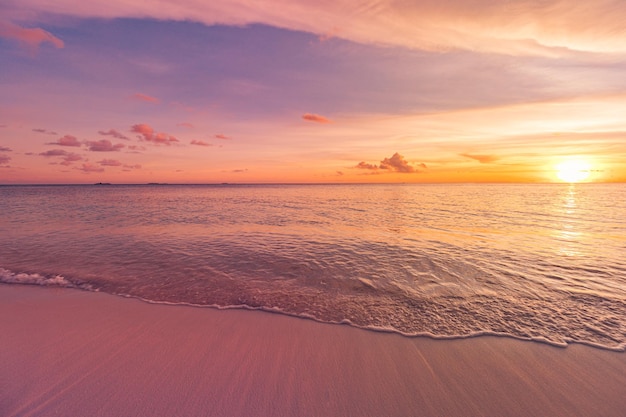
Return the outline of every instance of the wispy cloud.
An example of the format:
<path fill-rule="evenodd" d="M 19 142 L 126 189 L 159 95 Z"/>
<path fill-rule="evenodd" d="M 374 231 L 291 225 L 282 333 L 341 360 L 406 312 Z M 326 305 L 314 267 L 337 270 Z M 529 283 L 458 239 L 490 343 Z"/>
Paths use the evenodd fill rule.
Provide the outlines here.
<path fill-rule="evenodd" d="M 97 162 L 102 166 L 109 166 L 113 167 L 122 166 L 122 163 L 119 161 L 112 159 L 104 159 L 100 161 Z"/>
<path fill-rule="evenodd" d="M 46 151 L 39 154 L 40 156 L 49 157 L 63 157 L 60 164 L 66 166 L 70 165 L 75 162 L 83 160 L 83 157 L 78 154 L 74 153 L 61 149 L 54 149 L 52 150 Z"/>
<path fill-rule="evenodd" d="M 83 163 L 81 167 L 76 169 L 81 171 L 85 173 L 91 173 L 104 172 L 104 168 L 101 167 L 90 163 Z"/>
<path fill-rule="evenodd" d="M 3 165 L 8 164 L 11 159 L 8 155 L 0 154 L 0 165 Z"/>
<path fill-rule="evenodd" d="M 129 145 L 128 147 L 129 151 L 133 152 L 134 153 L 138 153 L 142 151 L 144 151 L 147 149 L 143 146 L 137 145 Z"/>
<path fill-rule="evenodd" d="M 110 141 L 106 139 L 95 141 L 87 141 L 86 143 L 90 151 L 97 152 L 114 152 L 119 151 L 125 147 L 125 145 L 120 143 L 118 144 L 114 144 Z"/>
<path fill-rule="evenodd" d="M 156 144 L 163 144 L 168 146 L 175 143 L 180 141 L 175 137 L 166 133 L 156 133 L 154 129 L 150 126 L 146 124 L 136 124 L 131 127 L 131 131 L 138 134 L 140 139 Z"/>
<path fill-rule="evenodd" d="M 1 146 L 0 147 L 0 152 L 9 152 L 13 150 L 7 147 Z"/>
<path fill-rule="evenodd" d="M 85 17 L 109 18 L 124 17 L 198 21 L 208 25 L 224 24 L 241 25 L 257 23 L 316 34 L 325 40 L 329 35 L 359 43 L 398 46 L 432 51 L 465 50 L 502 53 L 511 55 L 526 54 L 542 55 L 567 53 L 572 50 L 625 52 L 624 17 L 626 13 L 626 3 L 613 0 L 595 0 L 591 2 L 578 2 L 558 0 L 532 0 L 513 2 L 486 0 L 467 1 L 457 0 L 442 2 L 438 0 L 407 1 L 383 0 L 355 4 L 353 0 L 314 2 L 306 0 L 295 0 L 276 3 L 276 0 L 216 0 L 209 2 L 200 2 L 193 0 L 162 0 L 163 7 L 154 7 L 152 2 L 130 2 L 126 0 L 94 0 L 77 8 L 75 0 L 55 0 L 54 13 Z M 29 39 L 33 36 L 37 44 L 48 41 L 60 48 L 63 44 L 59 39 L 42 30 L 32 35 L 21 33 L 19 28 L 11 28 L 4 31 L 19 33 L 13 36 Z M 49 13 L 49 6 L 40 0 L 20 0 L 19 6 L 33 13 Z M 349 18 L 345 10 L 350 10 Z"/>
<path fill-rule="evenodd" d="M 83 160 L 83 157 L 78 154 L 72 153 L 68 153 L 63 159 L 63 161 L 59 164 L 66 166 L 68 166 L 75 162 Z"/>
<path fill-rule="evenodd" d="M 306 114 L 302 115 L 302 119 L 313 122 L 322 123 L 330 123 L 331 121 L 325 117 L 317 114 L 308 113 L 304 113 Z"/>
<path fill-rule="evenodd" d="M 213 146 L 212 144 L 205 142 L 201 140 L 192 140 L 190 143 L 193 145 L 204 146 L 206 147 Z"/>
<path fill-rule="evenodd" d="M 160 101 L 159 99 L 145 94 L 140 93 L 136 93 L 131 96 L 131 97 L 136 100 L 147 102 L 155 103 L 159 103 Z"/>
<path fill-rule="evenodd" d="M 194 125 L 190 123 L 186 122 L 181 122 L 183 123 L 178 123 L 177 126 L 182 127 L 190 128 L 194 128 Z"/>
<path fill-rule="evenodd" d="M 71 135 L 66 135 L 56 140 L 58 141 L 47 143 L 50 145 L 55 145 L 73 147 L 78 147 L 82 146 L 82 143 L 75 137 Z"/>
<path fill-rule="evenodd" d="M 56 48 L 64 48 L 64 42 L 60 39 L 48 32 L 40 28 L 24 28 L 7 21 L 0 21 L 0 38 L 4 38 L 14 40 L 33 51 L 37 50 L 41 44 L 46 43 L 52 44 Z"/>
<path fill-rule="evenodd" d="M 476 154 L 462 153 L 458 155 L 475 160 L 481 163 L 481 164 L 485 164 L 494 162 L 500 159 L 501 158 L 495 155 L 486 155 Z"/>
<path fill-rule="evenodd" d="M 68 153 L 67 151 L 59 149 L 53 149 L 55 150 L 51 150 L 40 153 L 39 155 L 46 157 L 50 157 L 61 156 L 67 155 Z"/>
<path fill-rule="evenodd" d="M 114 129 L 109 129 L 108 131 L 104 131 L 102 130 L 98 131 L 98 134 L 105 136 L 111 136 L 118 139 L 129 140 L 129 138 L 118 131 Z"/>
<path fill-rule="evenodd" d="M 221 134 L 216 134 L 213 136 L 217 139 L 222 140 L 231 140 L 232 138 L 226 135 L 219 133 Z"/>
<path fill-rule="evenodd" d="M 50 135 L 57 135 L 57 132 L 51 131 L 49 131 L 45 129 L 41 128 L 35 128 L 31 130 L 34 132 Z"/>

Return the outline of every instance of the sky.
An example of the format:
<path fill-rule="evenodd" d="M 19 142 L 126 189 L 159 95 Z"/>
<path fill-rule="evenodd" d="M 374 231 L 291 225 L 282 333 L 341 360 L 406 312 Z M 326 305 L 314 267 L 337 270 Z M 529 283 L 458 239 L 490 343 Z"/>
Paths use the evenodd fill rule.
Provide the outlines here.
<path fill-rule="evenodd" d="M 626 182 L 626 2 L 619 0 L 576 1 L 572 0 L 386 0 L 368 1 L 340 0 L 89 0 L 4 0 L 0 5 L 0 184 L 45 183 L 181 183 L 562 182 L 569 178 L 589 182 Z M 563 166 L 584 171 L 583 175 L 563 175 Z"/>

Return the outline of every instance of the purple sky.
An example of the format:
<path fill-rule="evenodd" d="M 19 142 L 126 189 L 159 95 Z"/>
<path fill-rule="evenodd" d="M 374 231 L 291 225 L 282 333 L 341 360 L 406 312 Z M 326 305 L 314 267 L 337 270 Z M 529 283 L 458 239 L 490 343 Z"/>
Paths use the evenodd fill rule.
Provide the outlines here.
<path fill-rule="evenodd" d="M 320 182 L 557 181 L 557 165 L 573 159 L 588 162 L 591 181 L 625 181 L 626 151 L 626 4 L 602 1 L 587 5 L 571 1 L 476 1 L 471 8 L 464 1 L 378 2 L 225 1 L 205 2 L 191 0 L 129 3 L 119 0 L 85 2 L 24 0 L 4 2 L 0 9 L 0 89 L 0 183 L 79 182 Z"/>

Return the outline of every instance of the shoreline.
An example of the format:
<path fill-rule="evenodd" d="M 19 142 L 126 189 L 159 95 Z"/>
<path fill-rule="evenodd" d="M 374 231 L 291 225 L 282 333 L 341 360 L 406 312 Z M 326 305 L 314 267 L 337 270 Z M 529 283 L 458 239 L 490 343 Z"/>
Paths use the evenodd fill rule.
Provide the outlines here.
<path fill-rule="evenodd" d="M 626 408 L 626 353 L 573 343 L 565 348 L 542 343 L 495 336 L 448 339 L 403 336 L 396 333 L 362 329 L 347 325 L 340 326 L 276 313 L 239 309 L 218 309 L 144 302 L 138 299 L 72 289 L 9 284 L 0 284 L 0 414 L 7 416 L 53 415 L 250 416 L 374 416 L 391 415 L 451 416 L 488 415 L 620 416 Z"/>

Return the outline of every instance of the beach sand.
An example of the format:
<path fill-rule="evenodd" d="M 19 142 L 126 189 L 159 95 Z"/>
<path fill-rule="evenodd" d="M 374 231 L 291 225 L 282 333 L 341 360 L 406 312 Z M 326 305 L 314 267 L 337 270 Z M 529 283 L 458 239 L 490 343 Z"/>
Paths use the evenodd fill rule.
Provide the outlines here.
<path fill-rule="evenodd" d="M 458 340 L 437 340 L 407 337 L 255 311 L 214 309 L 150 304 L 138 300 L 76 290 L 0 284 L 0 416 L 394 416 L 623 416 L 626 411 L 626 354 L 579 345 L 563 348 L 500 337 L 480 337 Z"/>

